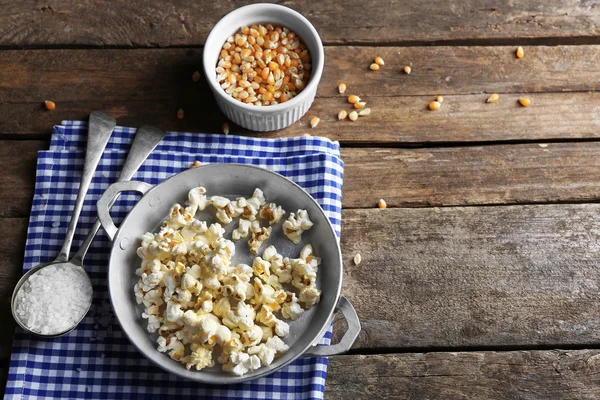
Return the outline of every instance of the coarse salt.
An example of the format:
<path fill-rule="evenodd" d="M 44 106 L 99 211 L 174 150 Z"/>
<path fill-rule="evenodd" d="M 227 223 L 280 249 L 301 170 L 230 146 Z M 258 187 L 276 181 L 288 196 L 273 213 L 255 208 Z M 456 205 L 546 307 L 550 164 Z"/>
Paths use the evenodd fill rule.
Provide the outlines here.
<path fill-rule="evenodd" d="M 32 331 L 44 335 L 50 335 L 63 333 L 78 323 L 88 310 L 91 303 L 93 290 L 85 273 L 77 268 L 69 265 L 59 264 L 43 268 L 29 277 L 19 290 L 15 299 L 16 313 L 23 324 Z"/>

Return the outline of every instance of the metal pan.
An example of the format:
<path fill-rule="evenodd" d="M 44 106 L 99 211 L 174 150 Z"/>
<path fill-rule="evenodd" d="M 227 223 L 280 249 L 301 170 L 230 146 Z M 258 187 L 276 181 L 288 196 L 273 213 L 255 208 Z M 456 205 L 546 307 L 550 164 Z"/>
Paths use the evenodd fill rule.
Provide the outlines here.
<path fill-rule="evenodd" d="M 342 280 L 342 267 L 341 250 L 332 225 L 317 202 L 299 186 L 279 174 L 257 167 L 235 164 L 211 164 L 182 172 L 153 187 L 147 183 L 132 181 L 115 183 L 109 187 L 98 202 L 98 213 L 100 221 L 113 243 L 110 256 L 108 278 L 109 291 L 115 313 L 125 333 L 142 354 L 164 370 L 185 378 L 204 383 L 215 384 L 233 384 L 262 377 L 282 368 L 299 357 L 328 356 L 339 354 L 349 350 L 360 331 L 360 323 L 354 309 L 347 299 L 340 295 Z M 290 321 L 290 333 L 284 340 L 291 348 L 268 367 L 262 367 L 241 377 L 220 370 L 220 365 L 200 371 L 189 371 L 181 364 L 156 350 L 156 335 L 150 335 L 146 330 L 146 321 L 141 316 L 144 309 L 136 304 L 133 288 L 139 278 L 134 274 L 140 263 L 136 250 L 144 233 L 156 231 L 174 203 L 185 202 L 189 190 L 198 186 L 205 186 L 208 196 L 217 195 L 233 198 L 242 196 L 249 197 L 257 187 L 264 191 L 267 202 L 276 202 L 288 212 L 306 208 L 314 224 L 313 228 L 304 233 L 301 244 L 295 245 L 281 233 L 281 223 L 274 226 L 271 238 L 261 249 L 273 244 L 281 255 L 292 257 L 297 257 L 301 248 L 308 243 L 312 244 L 315 256 L 323 258 L 316 281 L 322 292 L 321 301 L 295 321 Z M 109 214 L 110 202 L 124 191 L 136 191 L 144 194 L 117 229 Z M 339 343 L 331 346 L 314 346 L 324 335 L 336 311 L 340 311 L 346 320 L 348 328 Z M 246 241 L 236 242 L 235 263 L 251 263 L 251 256 Z M 195 217 L 216 223 L 212 206 Z M 226 238 L 237 224 L 233 222 L 226 227 Z"/>

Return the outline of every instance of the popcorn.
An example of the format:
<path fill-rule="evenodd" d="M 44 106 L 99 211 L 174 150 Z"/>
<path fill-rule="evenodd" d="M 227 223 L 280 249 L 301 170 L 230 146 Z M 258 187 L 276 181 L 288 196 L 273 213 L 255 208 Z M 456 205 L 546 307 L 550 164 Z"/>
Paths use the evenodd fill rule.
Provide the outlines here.
<path fill-rule="evenodd" d="M 266 282 L 269 280 L 270 274 L 270 263 L 264 260 L 260 257 L 256 257 L 253 262 L 252 268 L 254 275 Z"/>
<path fill-rule="evenodd" d="M 166 339 L 160 335 L 156 342 L 160 345 L 157 350 L 161 352 L 169 352 L 170 357 L 175 360 L 180 360 L 183 356 L 185 349 L 184 345 L 180 341 L 175 338 L 171 337 Z"/>
<path fill-rule="evenodd" d="M 181 304 L 176 303 L 172 301 L 168 301 L 167 304 L 167 320 L 171 322 L 179 322 L 182 318 L 184 314 L 184 313 L 181 309 Z"/>
<path fill-rule="evenodd" d="M 260 189 L 256 188 L 251 198 L 247 199 L 243 208 L 243 213 L 242 211 L 241 217 L 247 219 L 251 221 L 255 221 L 257 215 L 259 211 L 258 211 L 266 202 L 263 192 Z"/>
<path fill-rule="evenodd" d="M 265 342 L 270 338 L 273 337 L 273 330 L 271 327 L 265 326 L 260 326 L 263 331 L 262 341 Z"/>
<path fill-rule="evenodd" d="M 184 289 L 188 290 L 193 294 L 197 296 L 199 295 L 202 290 L 203 286 L 201 282 L 196 279 L 191 273 L 185 273 L 181 281 L 181 287 Z"/>
<path fill-rule="evenodd" d="M 284 318 L 292 320 L 296 320 L 305 310 L 298 304 L 298 300 L 295 293 L 289 293 L 286 299 L 286 301 L 283 305 L 281 309 L 281 313 Z"/>
<path fill-rule="evenodd" d="M 259 216 L 261 219 L 268 220 L 269 224 L 272 225 L 278 223 L 285 214 L 285 210 L 280 206 L 279 206 L 274 203 L 269 203 L 262 207 L 259 213 Z"/>
<path fill-rule="evenodd" d="M 207 205 L 206 190 L 204 187 L 197 187 L 190 190 L 188 194 L 188 206 L 186 210 L 190 215 L 194 216 L 198 210 L 201 211 L 205 209 Z"/>
<path fill-rule="evenodd" d="M 285 300 L 286 296 L 285 292 L 281 291 L 276 291 L 274 288 L 267 284 L 263 284 L 260 279 L 254 279 L 254 288 L 255 296 L 251 303 L 265 307 L 271 311 L 277 311 L 281 308 L 280 304 Z"/>
<path fill-rule="evenodd" d="M 194 219 L 192 222 L 186 225 L 182 228 L 181 233 L 182 238 L 186 241 L 191 242 L 199 235 L 204 234 L 208 230 L 206 222 Z"/>
<path fill-rule="evenodd" d="M 232 372 L 236 375 L 241 376 L 250 371 L 257 369 L 261 366 L 260 363 L 260 359 L 255 355 L 250 356 L 247 353 L 239 352 L 237 353 L 232 353 L 230 357 L 230 362 L 223 366 L 223 370 Z"/>
<path fill-rule="evenodd" d="M 229 224 L 233 220 L 231 215 L 230 206 L 230 200 L 224 197 L 218 196 L 213 196 L 210 200 L 210 204 L 212 204 L 217 210 L 216 216 L 221 222 L 225 224 Z"/>
<path fill-rule="evenodd" d="M 251 221 L 243 219 L 240 219 L 239 222 L 238 228 L 237 228 L 233 231 L 232 232 L 232 239 L 235 240 L 239 240 L 243 238 L 246 238 L 249 234 L 250 233 Z"/>
<path fill-rule="evenodd" d="M 262 339 L 263 335 L 263 331 L 261 327 L 256 324 L 249 329 L 240 333 L 240 339 L 242 343 L 245 347 L 249 347 L 254 346 L 260 343 Z"/>
<path fill-rule="evenodd" d="M 277 352 L 286 352 L 289 348 L 279 337 L 275 336 L 268 339 L 266 342 L 248 349 L 248 355 L 257 355 L 261 362 L 262 366 L 266 366 L 271 365 L 274 360 L 275 356 Z"/>
<path fill-rule="evenodd" d="M 187 214 L 185 210 L 182 206 L 178 204 L 174 204 L 171 208 L 169 213 L 169 217 L 164 221 L 164 226 L 174 229 L 178 229 L 186 225 L 190 222 L 193 217 L 188 213 Z"/>
<path fill-rule="evenodd" d="M 193 366 L 198 371 L 204 368 L 214 366 L 214 362 L 212 356 L 212 349 L 210 348 L 204 347 L 196 343 L 192 343 L 190 347 L 192 351 L 192 353 L 184 358 L 183 361 L 185 363 L 186 369 L 190 370 Z"/>
<path fill-rule="evenodd" d="M 253 221 L 250 228 L 251 237 L 248 243 L 250 247 L 250 252 L 253 254 L 258 254 L 258 251 L 264 241 L 266 241 L 270 236 L 272 229 L 271 227 L 261 227 L 259 221 Z"/>
<path fill-rule="evenodd" d="M 159 314 L 159 308 L 156 304 L 146 308 L 141 318 L 148 319 L 147 327 L 148 333 L 154 333 L 161 327 L 162 319 Z"/>
<path fill-rule="evenodd" d="M 321 291 L 314 286 L 310 286 L 300 290 L 299 301 L 305 303 L 305 308 L 309 308 L 318 303 L 320 299 Z"/>
<path fill-rule="evenodd" d="M 291 282 L 292 278 L 291 271 L 291 266 L 289 263 L 285 263 L 283 257 L 279 254 L 274 246 L 268 246 L 263 253 L 263 259 L 270 263 L 271 271 L 277 276 L 280 283 L 287 283 Z"/>
<path fill-rule="evenodd" d="M 226 315 L 223 319 L 223 324 L 231 329 L 235 328 L 239 328 L 243 330 L 248 329 L 254 325 L 254 319 L 256 314 L 253 308 L 243 302 L 238 302 L 237 308 L 233 307 L 228 311 Z"/>
<path fill-rule="evenodd" d="M 257 317 L 259 322 L 267 326 L 274 328 L 275 333 L 277 336 L 284 337 L 289 334 L 289 325 L 283 321 L 276 318 L 274 314 L 267 308 L 263 306 L 260 311 Z"/>
<path fill-rule="evenodd" d="M 290 215 L 283 224 L 283 230 L 285 235 L 295 244 L 299 244 L 301 240 L 302 234 L 305 231 L 310 229 L 313 225 L 306 210 L 299 209 L 296 213 L 291 213 Z"/>
<path fill-rule="evenodd" d="M 298 258 L 289 258 L 279 254 L 274 246 L 268 246 L 262 253 L 262 257 L 255 257 L 251 265 L 243 264 L 231 265 L 236 250 L 234 243 L 225 237 L 225 230 L 219 222 L 211 224 L 195 219 L 196 212 L 205 210 L 208 204 L 215 206 L 217 219 L 223 224 L 229 224 L 237 217 L 240 221 L 230 237 L 234 240 L 248 238 L 249 250 L 255 255 L 272 233 L 272 226 L 262 227 L 258 218 L 269 221 L 269 226 L 278 223 L 285 214 L 283 208 L 273 203 L 267 204 L 263 193 L 258 187 L 250 198 L 240 197 L 234 200 L 219 196 L 207 197 L 204 187 L 190 189 L 185 208 L 178 204 L 174 204 L 157 233 L 143 234 L 137 252 L 142 264 L 134 271 L 140 278 L 133 288 L 137 304 L 145 304 L 142 316 L 147 322 L 148 333 L 158 333 L 157 349 L 191 369 L 201 370 L 213 366 L 217 360 L 224 370 L 240 375 L 271 364 L 279 354 L 288 351 L 288 346 L 279 338 L 289 335 L 290 327 L 283 319 L 295 320 L 308 308 L 319 301 L 321 293 L 316 286 L 317 273 L 321 260 L 314 256 L 312 245 L 303 246 Z M 301 241 L 301 233 L 313 225 L 305 210 L 299 210 L 283 223 L 289 238 Z M 286 291 L 285 284 L 295 287 L 294 292 Z"/>
<path fill-rule="evenodd" d="M 212 312 L 217 316 L 221 318 L 224 318 L 228 313 L 231 309 L 231 306 L 228 298 L 226 297 L 222 297 L 214 304 Z"/>
<path fill-rule="evenodd" d="M 248 293 L 253 295 L 253 289 L 249 289 L 250 284 L 246 282 L 236 274 L 230 274 L 225 279 L 223 283 L 224 285 L 222 289 L 225 296 L 234 298 L 236 300 L 241 301 L 245 301 Z"/>

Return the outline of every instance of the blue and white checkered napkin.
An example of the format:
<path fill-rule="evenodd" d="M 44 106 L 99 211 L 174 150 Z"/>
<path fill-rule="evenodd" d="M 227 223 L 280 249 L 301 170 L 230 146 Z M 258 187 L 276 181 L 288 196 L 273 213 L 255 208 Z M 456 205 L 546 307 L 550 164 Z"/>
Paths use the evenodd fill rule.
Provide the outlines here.
<path fill-rule="evenodd" d="M 112 312 L 107 290 L 107 268 L 110 243 L 102 230 L 96 238 L 84 263 L 94 286 L 94 302 L 89 313 L 75 331 L 60 338 L 45 340 L 39 339 L 16 328 L 5 398 L 108 398 L 113 399 L 156 398 L 160 396 L 175 396 L 179 399 L 190 398 L 240 399 L 245 398 L 322 398 L 325 385 L 327 358 L 302 358 L 282 370 L 265 378 L 233 386 L 205 386 L 172 376 L 147 361 L 126 338 Z M 133 178 L 155 184 L 187 168 L 196 160 L 205 163 L 227 162 L 257 165 L 280 173 L 302 186 L 321 204 L 339 234 L 341 222 L 341 204 L 343 169 L 338 143 L 315 137 L 302 137 L 270 140 L 231 136 L 170 132 Z M 85 123 L 66 121 L 54 129 L 50 149 L 39 153 L 35 191 L 28 230 L 24 264 L 24 270 L 55 258 L 60 249 L 75 199 L 83 163 L 87 128 Z M 95 203 L 106 188 L 117 179 L 135 130 L 131 128 L 117 127 L 101 160 L 84 205 L 74 242 L 80 244 L 96 218 Z M 113 207 L 115 220 L 124 217 L 137 200 L 137 195 L 125 193 Z M 328 344 L 331 336 L 328 331 L 321 343 Z"/>

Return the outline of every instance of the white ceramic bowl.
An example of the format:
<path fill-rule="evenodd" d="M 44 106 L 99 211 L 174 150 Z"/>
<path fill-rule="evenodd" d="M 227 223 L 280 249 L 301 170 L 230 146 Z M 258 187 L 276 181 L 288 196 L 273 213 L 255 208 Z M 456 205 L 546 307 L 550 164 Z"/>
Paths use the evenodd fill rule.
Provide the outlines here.
<path fill-rule="evenodd" d="M 322 73 L 324 65 L 324 52 L 321 40 L 316 30 L 308 20 L 296 11 L 280 5 L 259 3 L 238 8 L 225 16 L 213 27 L 206 41 L 203 54 L 203 67 L 207 81 L 222 112 L 234 123 L 245 128 L 256 131 L 270 131 L 282 129 L 291 125 L 303 116 L 312 105 Z M 266 23 L 284 26 L 295 32 L 302 40 L 308 48 L 312 61 L 312 70 L 310 79 L 307 85 L 297 96 L 286 102 L 281 104 L 260 107 L 239 102 L 230 96 L 222 89 L 217 81 L 216 68 L 220 51 L 227 38 L 235 33 L 243 26 Z"/>

